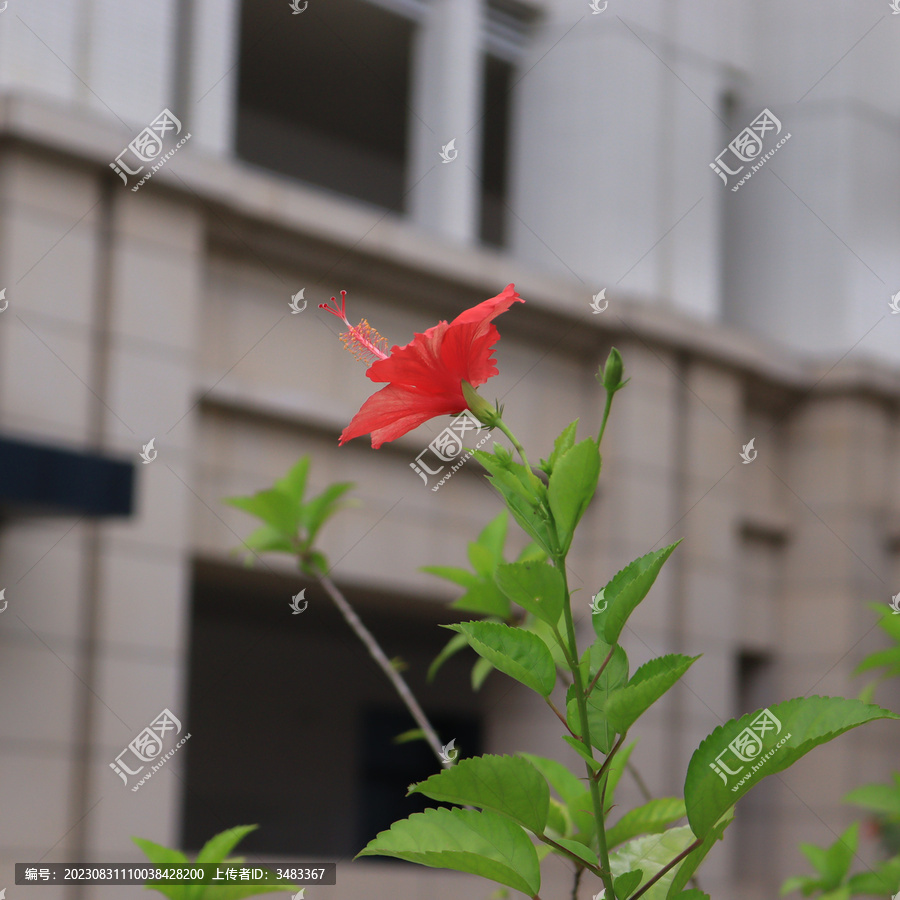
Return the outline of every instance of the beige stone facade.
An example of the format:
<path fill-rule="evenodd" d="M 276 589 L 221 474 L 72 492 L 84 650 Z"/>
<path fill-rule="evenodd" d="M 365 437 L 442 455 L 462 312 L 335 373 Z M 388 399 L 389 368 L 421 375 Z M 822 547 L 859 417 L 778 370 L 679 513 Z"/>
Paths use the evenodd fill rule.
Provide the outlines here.
<path fill-rule="evenodd" d="M 231 591 L 245 601 L 301 585 L 283 559 L 247 574 L 231 554 L 253 523 L 220 499 L 269 485 L 304 452 L 313 456 L 313 486 L 352 479 L 360 506 L 343 513 L 322 535 L 337 580 L 366 614 L 401 628 L 447 620 L 448 587 L 418 570 L 424 564 L 466 565 L 466 544 L 501 507 L 472 461 L 436 494 L 424 488 L 408 465 L 444 424 L 437 420 L 376 452 L 362 439 L 338 449 L 337 435 L 373 387 L 337 339 L 336 322 L 315 306 L 345 288 L 354 317 L 365 317 L 395 344 L 514 283 L 527 302 L 500 318 L 499 374 L 483 391 L 505 403 L 507 420 L 535 457 L 548 454 L 554 436 L 576 416 L 588 434 L 599 426 L 603 396 L 592 376 L 612 345 L 621 349 L 631 383 L 617 398 L 604 444 L 602 484 L 571 554 L 571 582 L 581 590 L 580 635 L 591 635 L 587 600 L 623 563 L 674 540 L 685 539 L 625 632 L 632 667 L 666 651 L 704 655 L 679 687 L 643 719 L 633 759 L 654 795 L 680 794 L 689 754 L 718 723 L 751 709 L 804 694 L 852 694 L 863 685 L 849 676 L 863 655 L 880 645 L 867 603 L 887 603 L 896 588 L 900 475 L 896 455 L 900 378 L 894 366 L 853 358 L 818 362 L 720 324 L 697 320 L 647 296 L 610 289 L 608 310 L 592 316 L 584 285 L 500 253 L 441 240 L 396 217 L 194 149 L 135 194 L 110 178 L 109 151 L 122 137 L 106 120 L 36 96 L 17 94 L 0 98 L 0 269 L 10 305 L 0 318 L 0 411 L 4 432 L 101 452 L 136 463 L 136 511 L 129 519 L 92 521 L 70 517 L 10 517 L 3 523 L 0 557 L 9 608 L 0 621 L 0 871 L 10 897 L 101 899 L 146 896 L 139 888 L 70 890 L 12 887 L 14 861 L 139 860 L 129 835 L 177 844 L 190 780 L 185 759 L 205 736 L 191 725 L 192 606 L 199 591 Z M 699 880 L 712 897 L 773 897 L 781 879 L 806 869 L 797 841 L 831 842 L 853 815 L 839 800 L 854 785 L 885 778 L 896 762 L 896 725 L 881 722 L 841 738 L 750 795 Z M 451 711 L 478 710 L 487 752 L 527 750 L 574 762 L 546 709 L 496 674 L 473 700 L 463 671 L 434 701 Z M 336 888 L 306 891 L 312 897 L 442 898 L 489 895 L 491 888 L 458 875 L 341 857 Z M 192 742 L 141 792 L 130 793 L 108 769 L 112 759 L 164 707 L 183 717 Z M 294 714 L 309 700 L 311 762 L 351 751 L 330 741 L 330 719 L 315 691 L 337 709 L 366 691 L 389 702 L 374 670 L 343 680 L 322 650 L 318 679 L 303 681 Z M 359 801 L 349 777 L 295 814 L 339 832 Z M 569 875 L 550 865 L 543 898 L 569 897 Z M 293 316 L 287 302 L 302 287 L 309 306 Z M 159 457 L 145 466 L 137 454 L 152 437 Z M 639 803 L 638 789 L 626 780 L 619 803 Z M 900 709 L 897 687 L 878 694 L 881 704 Z M 752 438 L 759 456 L 745 465 L 739 453 Z M 412 668 L 415 682 L 430 657 L 423 649 Z M 309 589 L 312 618 L 327 602 Z M 600 890 L 584 881 L 582 898 Z"/>

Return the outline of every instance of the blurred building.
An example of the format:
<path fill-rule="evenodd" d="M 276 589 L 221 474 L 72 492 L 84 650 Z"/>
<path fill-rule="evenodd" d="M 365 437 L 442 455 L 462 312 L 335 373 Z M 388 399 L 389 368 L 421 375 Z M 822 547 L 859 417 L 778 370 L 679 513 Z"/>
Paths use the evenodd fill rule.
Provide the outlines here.
<path fill-rule="evenodd" d="M 8 0 L 0 14 L 0 287 L 8 304 L 0 314 L 1 583 L 8 606 L 0 617 L 0 885 L 13 890 L 13 861 L 138 861 L 131 834 L 194 851 L 217 830 L 254 821 L 262 827 L 242 845 L 250 857 L 339 861 L 337 887 L 307 890 L 315 898 L 489 895 L 490 887 L 453 874 L 380 861 L 348 861 L 378 829 L 409 810 L 403 788 L 434 766 L 419 746 L 390 743 L 409 723 L 386 682 L 325 598 L 277 556 L 247 570 L 232 552 L 255 523 L 221 498 L 266 487 L 302 454 L 311 453 L 313 487 L 353 479 L 359 501 L 322 534 L 335 578 L 410 679 L 442 733 L 472 752 L 530 750 L 575 763 L 547 712 L 497 673 L 474 695 L 462 654 L 427 686 L 424 671 L 446 639 L 453 592 L 418 568 L 422 564 L 466 565 L 466 545 L 501 507 L 472 462 L 435 493 L 409 466 L 446 423 L 438 420 L 375 452 L 361 439 L 338 450 L 337 435 L 373 387 L 337 340 L 337 322 L 315 307 L 345 288 L 352 320 L 365 317 L 395 344 L 514 283 L 527 302 L 500 318 L 499 374 L 482 392 L 505 402 L 508 422 L 538 457 L 572 418 L 596 431 L 604 399 L 592 376 L 612 345 L 622 349 L 631 383 L 617 398 L 604 446 L 603 480 L 571 558 L 583 639 L 590 639 L 589 597 L 634 556 L 685 538 L 626 633 L 632 668 L 662 652 L 704 653 L 683 684 L 647 715 L 633 759 L 654 796 L 680 793 L 692 749 L 723 720 L 797 695 L 856 693 L 853 666 L 879 643 L 867 603 L 888 603 L 899 577 L 898 342 L 890 296 L 900 290 L 900 101 L 896 91 L 900 24 L 886 0 L 713 3 L 709 0 L 544 0 L 164 0 L 139 6 L 103 0 Z M 839 800 L 852 786 L 884 778 L 896 761 L 895 726 L 880 723 L 845 736 L 749 794 L 699 880 L 712 897 L 769 898 L 786 875 L 807 871 L 797 841 L 832 842 L 853 815 Z M 123 751 L 166 710 L 189 740 L 139 789 Z M 141 888 L 27 888 L 32 897 L 142 897 Z M 570 874 L 548 864 L 544 898 L 570 896 Z M 636 783 L 624 781 L 620 805 L 641 803 Z M 289 599 L 305 586 L 308 610 L 293 617 Z M 897 709 L 900 695 L 887 687 L 876 699 Z"/>

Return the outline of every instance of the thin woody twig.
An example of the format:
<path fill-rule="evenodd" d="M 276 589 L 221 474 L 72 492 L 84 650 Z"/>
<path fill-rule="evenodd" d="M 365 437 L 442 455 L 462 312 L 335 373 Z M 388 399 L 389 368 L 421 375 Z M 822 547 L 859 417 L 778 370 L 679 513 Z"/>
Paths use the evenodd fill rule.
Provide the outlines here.
<path fill-rule="evenodd" d="M 445 764 L 445 758 L 442 754 L 442 746 L 434 729 L 403 678 L 395 669 L 372 634 L 367 629 L 344 596 L 327 575 L 318 575 L 318 580 L 335 604 L 343 617 L 364 644 L 372 657 L 392 683 L 395 689 L 418 725 L 422 730 L 429 745 L 440 762 Z"/>
<path fill-rule="evenodd" d="M 577 740 L 580 740 L 580 736 L 573 731 L 568 724 L 566 719 L 558 709 L 548 697 L 546 701 L 549 706 L 572 736 Z"/>
<path fill-rule="evenodd" d="M 586 696 L 590 694 L 612 657 L 617 645 L 613 645 L 606 657 L 601 664 L 596 674 L 587 689 Z"/>
<path fill-rule="evenodd" d="M 692 852 L 703 844 L 703 839 L 698 838 L 667 864 L 639 890 L 631 896 L 631 900 L 636 900 L 641 896 L 661 878 L 676 865 L 680 862 Z"/>
<path fill-rule="evenodd" d="M 574 877 L 573 885 L 572 889 L 571 900 L 578 900 L 578 890 L 582 874 L 584 869 L 580 867 L 576 867 Z"/>

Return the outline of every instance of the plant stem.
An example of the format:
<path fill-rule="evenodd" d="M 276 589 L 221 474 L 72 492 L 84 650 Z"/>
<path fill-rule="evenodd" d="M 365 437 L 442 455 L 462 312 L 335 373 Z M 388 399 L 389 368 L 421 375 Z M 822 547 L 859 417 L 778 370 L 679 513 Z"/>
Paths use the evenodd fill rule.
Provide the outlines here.
<path fill-rule="evenodd" d="M 600 446 L 610 412 L 613 398 L 615 391 L 606 390 L 606 399 L 603 417 L 597 440 L 598 447 Z"/>
<path fill-rule="evenodd" d="M 580 738 L 570 727 L 567 722 L 565 717 L 561 713 L 549 698 L 546 698 L 546 702 L 572 736 L 575 740 L 580 740 Z"/>
<path fill-rule="evenodd" d="M 612 760 L 620 748 L 625 739 L 626 735 L 622 734 L 619 739 L 610 751 L 600 768 L 593 777 L 599 782 L 600 779 L 607 770 Z"/>
<path fill-rule="evenodd" d="M 440 762 L 444 765 L 444 758 L 441 754 L 442 746 L 434 729 L 403 678 L 394 668 L 374 637 L 365 626 L 344 596 L 327 575 L 316 575 L 317 579 L 333 601 L 341 614 L 366 647 L 372 657 L 392 683 L 395 689 L 416 722 L 422 730 L 429 745 Z"/>
<path fill-rule="evenodd" d="M 593 757 L 593 747 L 591 740 L 586 698 L 581 673 L 577 649 L 577 643 L 571 607 L 571 599 L 567 579 L 565 554 L 554 558 L 554 562 L 559 570 L 563 581 L 565 601 L 563 608 L 569 645 L 570 656 L 574 663 L 572 671 L 576 700 L 582 725 L 582 733 L 581 740 L 589 754 Z M 605 829 L 604 813 L 599 784 L 593 777 L 593 771 L 586 761 L 586 770 L 596 822 L 601 870 L 600 876 L 603 881 L 607 900 L 615 900 Z"/>
<path fill-rule="evenodd" d="M 502 431 L 510 441 L 515 449 L 518 453 L 525 467 L 532 473 L 532 468 L 526 456 L 524 448 L 505 423 L 498 417 L 496 421 L 496 427 Z"/>
<path fill-rule="evenodd" d="M 551 709 L 564 726 L 575 739 L 579 738 L 570 728 L 565 718 L 552 701 L 548 698 L 545 698 L 546 702 Z"/>
<path fill-rule="evenodd" d="M 630 900 L 636 900 L 648 890 L 656 882 L 694 850 L 703 844 L 703 839 L 697 838 L 693 843 L 686 848 L 667 864 L 640 889 L 631 896 Z"/>

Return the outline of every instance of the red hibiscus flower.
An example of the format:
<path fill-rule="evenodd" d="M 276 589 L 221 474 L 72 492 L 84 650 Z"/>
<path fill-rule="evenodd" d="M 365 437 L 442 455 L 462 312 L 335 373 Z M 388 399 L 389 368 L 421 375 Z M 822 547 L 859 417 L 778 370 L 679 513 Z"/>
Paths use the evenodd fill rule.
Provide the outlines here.
<path fill-rule="evenodd" d="M 362 435 L 371 434 L 372 447 L 378 449 L 384 442 L 396 439 L 431 418 L 442 415 L 460 413 L 468 408 L 462 387 L 463 380 L 476 387 L 498 373 L 492 353 L 500 334 L 491 321 L 516 302 L 524 302 L 511 283 L 502 293 L 463 312 L 451 322 L 441 321 L 403 347 L 394 346 L 388 355 L 382 350 L 386 343 L 364 319 L 358 326 L 350 326 L 345 313 L 346 292 L 342 291 L 341 308 L 319 305 L 341 318 L 350 330 L 341 336 L 346 346 L 363 359 L 376 357 L 366 372 L 370 380 L 388 384 L 368 399 L 341 434 L 340 444 Z"/>

